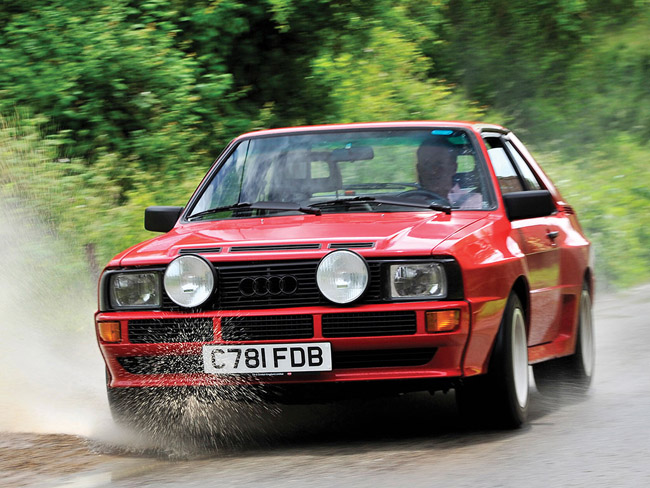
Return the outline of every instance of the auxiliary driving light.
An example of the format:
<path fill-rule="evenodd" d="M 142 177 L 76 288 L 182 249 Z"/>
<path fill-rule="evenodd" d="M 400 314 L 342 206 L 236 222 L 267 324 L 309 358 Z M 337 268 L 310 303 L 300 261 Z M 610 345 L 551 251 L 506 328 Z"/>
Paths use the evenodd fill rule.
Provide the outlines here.
<path fill-rule="evenodd" d="M 168 266 L 165 272 L 163 281 L 165 290 L 168 296 L 177 304 L 183 307 L 191 308 L 201 306 L 211 295 L 215 286 L 215 282 L 214 271 L 210 263 L 201 257 L 194 255 L 183 255 L 172 261 Z"/>
<path fill-rule="evenodd" d="M 114 343 L 121 342 L 121 336 L 120 321 L 112 321 L 110 322 L 97 322 L 98 333 L 101 340 L 105 342 Z"/>
<path fill-rule="evenodd" d="M 426 331 L 429 333 L 448 332 L 452 331 L 458 327 L 460 323 L 460 310 L 454 309 L 450 310 L 445 310 L 429 311 L 425 312 L 425 317 Z"/>
<path fill-rule="evenodd" d="M 365 291 L 369 281 L 368 267 L 364 259 L 357 253 L 347 250 L 337 250 L 326 255 L 321 261 L 318 266 L 316 275 L 318 287 L 322 294 L 329 300 L 335 303 L 342 304 L 350 303 L 358 299 Z"/>

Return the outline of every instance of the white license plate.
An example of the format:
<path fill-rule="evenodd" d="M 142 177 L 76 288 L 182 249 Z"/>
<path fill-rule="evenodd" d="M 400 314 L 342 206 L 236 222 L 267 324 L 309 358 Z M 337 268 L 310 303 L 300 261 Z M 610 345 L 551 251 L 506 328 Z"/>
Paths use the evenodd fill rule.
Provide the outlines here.
<path fill-rule="evenodd" d="M 215 374 L 250 374 L 326 371 L 332 371 L 331 348 L 330 343 L 299 343 L 256 345 L 203 345 L 203 354 L 204 372 Z"/>

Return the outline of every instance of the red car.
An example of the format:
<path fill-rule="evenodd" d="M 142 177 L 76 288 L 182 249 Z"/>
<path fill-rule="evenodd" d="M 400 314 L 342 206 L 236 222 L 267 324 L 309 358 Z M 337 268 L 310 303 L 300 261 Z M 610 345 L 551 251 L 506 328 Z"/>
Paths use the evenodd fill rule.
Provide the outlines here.
<path fill-rule="evenodd" d="M 532 363 L 538 388 L 551 392 L 569 385 L 582 392 L 590 385 L 594 362 L 592 318 L 593 272 L 589 246 L 574 212 L 515 135 L 501 126 L 474 123 L 425 121 L 332 125 L 260 131 L 236 137 L 219 157 L 185 207 L 149 207 L 145 213 L 145 228 L 165 233 L 118 254 L 103 271 L 99 287 L 99 310 L 95 317 L 99 345 L 106 364 L 108 397 L 115 418 L 132 419 L 150 407 L 150 396 L 165 391 L 203 391 L 227 396 L 249 391 L 266 400 L 285 402 L 319 402 L 354 395 L 375 395 L 455 389 L 460 411 L 516 427 L 526 421 L 529 398 L 528 366 Z"/>

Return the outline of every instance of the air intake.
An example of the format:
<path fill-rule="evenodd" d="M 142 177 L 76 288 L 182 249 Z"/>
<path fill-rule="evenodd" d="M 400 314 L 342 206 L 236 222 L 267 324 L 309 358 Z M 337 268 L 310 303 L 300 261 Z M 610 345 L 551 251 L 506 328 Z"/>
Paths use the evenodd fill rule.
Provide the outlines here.
<path fill-rule="evenodd" d="M 215 247 L 211 248 L 188 248 L 180 249 L 177 253 L 181 255 L 190 254 L 200 254 L 217 253 L 221 252 L 221 248 L 219 247 Z"/>
<path fill-rule="evenodd" d="M 373 248 L 376 244 L 373 242 L 354 242 L 352 243 L 333 243 L 329 244 L 328 248 L 333 249 L 358 249 Z"/>
<path fill-rule="evenodd" d="M 316 243 L 317 244 L 295 244 L 273 245 L 242 246 L 234 246 L 230 248 L 230 252 L 246 252 L 283 251 L 306 250 L 317 250 L 321 248 L 321 245 Z"/>

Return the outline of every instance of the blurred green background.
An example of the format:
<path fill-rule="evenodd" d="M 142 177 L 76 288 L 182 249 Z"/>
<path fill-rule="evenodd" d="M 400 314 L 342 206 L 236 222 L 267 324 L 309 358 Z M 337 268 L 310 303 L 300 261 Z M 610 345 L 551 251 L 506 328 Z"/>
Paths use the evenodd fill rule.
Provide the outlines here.
<path fill-rule="evenodd" d="M 650 2 L 646 0 L 393 0 L 222 0 L 210 1 L 192 0 L 4 0 L 0 6 L 0 195 L 6 207 L 32 207 L 52 232 L 81 252 L 94 274 L 119 250 L 154 235 L 142 229 L 143 211 L 147 205 L 184 205 L 205 172 L 230 138 L 248 130 L 301 124 L 385 120 L 460 119 L 499 123 L 515 130 L 576 209 L 587 234 L 595 244 L 599 282 L 615 288 L 650 280 L 650 169 L 647 161 L 650 135 Z"/>

